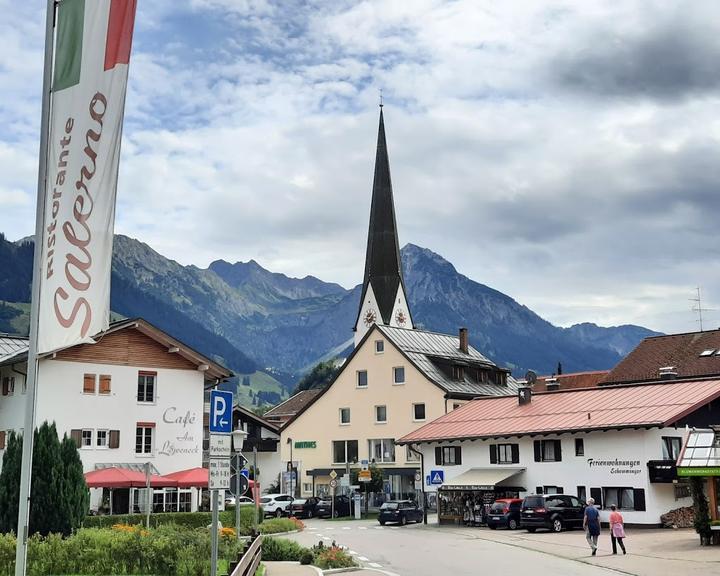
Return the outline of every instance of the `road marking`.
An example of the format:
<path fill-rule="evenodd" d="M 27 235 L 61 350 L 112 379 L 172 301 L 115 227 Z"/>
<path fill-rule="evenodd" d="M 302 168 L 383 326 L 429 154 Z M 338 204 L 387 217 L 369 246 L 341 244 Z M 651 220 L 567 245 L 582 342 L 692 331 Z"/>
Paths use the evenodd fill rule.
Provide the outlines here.
<path fill-rule="evenodd" d="M 342 527 L 342 530 L 349 530 L 352 528 L 350 527 Z"/>
<path fill-rule="evenodd" d="M 368 564 L 370 567 L 377 568 L 381 568 L 383 567 L 379 564 L 375 563 L 370 563 Z"/>
<path fill-rule="evenodd" d="M 363 562 L 368 562 L 369 560 L 369 559 L 363 556 L 358 556 L 358 559 Z"/>
<path fill-rule="evenodd" d="M 390 528 L 396 530 L 400 528 L 397 526 L 391 526 Z"/>
<path fill-rule="evenodd" d="M 369 528 L 365 527 L 359 527 L 359 530 L 366 530 Z"/>
<path fill-rule="evenodd" d="M 354 551 L 350 550 L 349 553 L 350 555 L 354 556 L 358 555 L 358 553 Z"/>
<path fill-rule="evenodd" d="M 377 530 L 383 530 L 386 528 L 382 526 L 378 526 L 374 528 Z"/>
<path fill-rule="evenodd" d="M 320 537 L 324 540 L 329 540 L 332 539 L 328 536 L 322 536 Z"/>

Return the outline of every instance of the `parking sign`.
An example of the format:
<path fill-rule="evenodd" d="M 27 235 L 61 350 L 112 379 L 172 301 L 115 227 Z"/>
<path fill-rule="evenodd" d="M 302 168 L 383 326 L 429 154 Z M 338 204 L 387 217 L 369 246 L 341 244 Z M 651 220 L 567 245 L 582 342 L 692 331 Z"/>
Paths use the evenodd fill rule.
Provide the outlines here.
<path fill-rule="evenodd" d="M 232 415 L 233 395 L 231 391 L 211 390 L 210 405 L 209 431 L 212 433 L 219 433 L 230 434 L 232 427 Z"/>

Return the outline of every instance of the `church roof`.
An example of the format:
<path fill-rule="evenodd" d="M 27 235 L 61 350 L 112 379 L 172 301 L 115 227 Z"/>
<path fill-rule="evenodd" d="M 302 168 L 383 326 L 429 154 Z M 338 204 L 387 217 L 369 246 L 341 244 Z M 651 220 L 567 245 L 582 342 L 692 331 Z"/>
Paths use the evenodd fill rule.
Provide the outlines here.
<path fill-rule="evenodd" d="M 372 287 L 383 323 L 390 324 L 399 285 L 404 285 L 402 272 L 389 162 L 385 133 L 383 112 L 381 107 L 380 115 L 370 216 L 362 297 L 358 314 L 358 319 L 369 287 Z"/>

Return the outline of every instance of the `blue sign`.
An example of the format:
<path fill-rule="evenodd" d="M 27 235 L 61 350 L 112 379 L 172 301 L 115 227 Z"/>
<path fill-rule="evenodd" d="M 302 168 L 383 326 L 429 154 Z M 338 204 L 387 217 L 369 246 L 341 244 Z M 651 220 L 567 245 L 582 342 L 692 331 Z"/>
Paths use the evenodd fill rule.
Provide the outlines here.
<path fill-rule="evenodd" d="M 440 470 L 432 470 L 430 473 L 430 481 L 431 485 L 442 485 L 444 482 L 444 471 Z"/>
<path fill-rule="evenodd" d="M 219 433 L 230 434 L 232 429 L 232 415 L 233 393 L 229 391 L 215 390 L 211 390 L 210 402 L 209 429 L 210 433 Z"/>
<path fill-rule="evenodd" d="M 241 469 L 243 470 L 240 470 L 240 474 L 244 476 L 249 479 L 249 475 L 250 471 L 245 469 Z"/>

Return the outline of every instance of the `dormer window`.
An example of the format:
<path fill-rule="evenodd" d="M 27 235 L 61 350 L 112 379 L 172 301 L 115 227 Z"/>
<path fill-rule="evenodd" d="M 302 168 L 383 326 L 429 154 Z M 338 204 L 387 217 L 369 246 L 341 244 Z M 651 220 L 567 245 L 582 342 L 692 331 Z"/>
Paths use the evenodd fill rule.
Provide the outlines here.
<path fill-rule="evenodd" d="M 453 376 L 452 376 L 454 380 L 460 380 L 458 381 L 464 380 L 464 368 L 461 366 L 457 365 L 453 365 L 452 369 L 453 371 Z"/>

